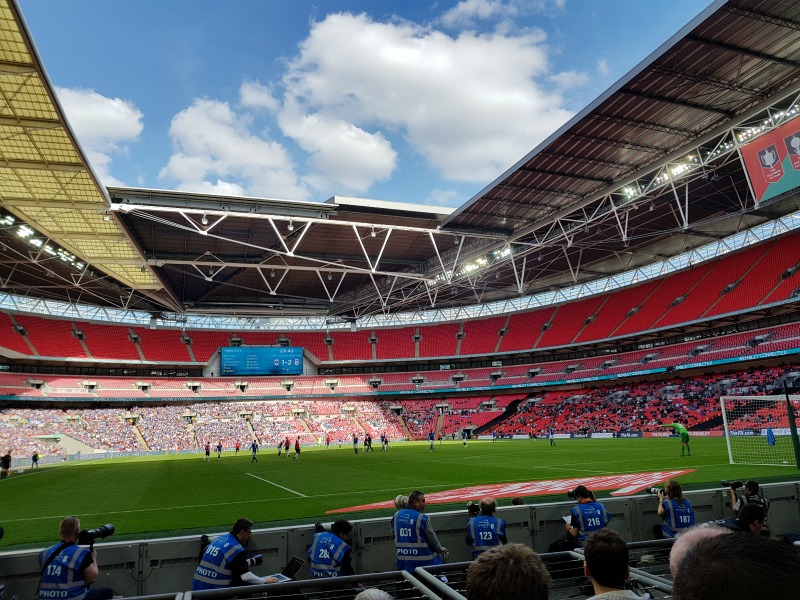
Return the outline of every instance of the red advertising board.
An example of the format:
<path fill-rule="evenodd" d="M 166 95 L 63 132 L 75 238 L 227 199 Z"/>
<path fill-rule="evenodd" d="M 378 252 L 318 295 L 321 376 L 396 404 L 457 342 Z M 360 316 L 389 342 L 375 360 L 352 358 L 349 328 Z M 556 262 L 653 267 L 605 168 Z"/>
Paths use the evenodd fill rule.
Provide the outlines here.
<path fill-rule="evenodd" d="M 755 198 L 758 205 L 800 186 L 800 117 L 796 117 L 790 121 L 741 147 L 741 153 Z"/>

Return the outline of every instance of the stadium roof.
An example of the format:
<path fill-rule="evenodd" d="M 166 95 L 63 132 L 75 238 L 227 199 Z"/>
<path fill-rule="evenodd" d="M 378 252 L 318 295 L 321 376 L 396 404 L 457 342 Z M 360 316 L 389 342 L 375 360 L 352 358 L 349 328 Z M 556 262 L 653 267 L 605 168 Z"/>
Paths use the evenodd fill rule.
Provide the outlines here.
<path fill-rule="evenodd" d="M 761 207 L 755 204 L 737 151 L 744 132 L 766 132 L 795 117 L 800 93 L 800 4 L 795 0 L 740 0 L 713 4 L 579 114 L 457 210 L 339 197 L 323 203 L 276 199 L 223 197 L 170 191 L 102 187 L 68 125 L 15 2 L 0 0 L 0 282 L 5 293 L 153 312 L 273 316 L 326 316 L 343 319 L 505 300 L 586 281 L 634 268 L 708 243 L 797 210 L 797 189 Z"/>

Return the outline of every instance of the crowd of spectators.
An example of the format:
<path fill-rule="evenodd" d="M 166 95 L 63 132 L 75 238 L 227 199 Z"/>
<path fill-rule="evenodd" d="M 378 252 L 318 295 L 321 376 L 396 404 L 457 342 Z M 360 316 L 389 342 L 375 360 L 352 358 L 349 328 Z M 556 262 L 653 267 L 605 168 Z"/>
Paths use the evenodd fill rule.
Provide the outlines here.
<path fill-rule="evenodd" d="M 273 444 L 284 437 L 309 436 L 316 440 L 348 440 L 354 433 L 378 438 L 385 433 L 391 439 L 426 439 L 431 431 L 446 436 L 483 426 L 504 413 L 491 409 L 493 404 L 477 397 L 461 399 L 367 400 L 301 400 L 177 403 L 159 406 L 134 406 L 122 408 L 47 409 L 0 408 L 0 444 L 22 455 L 38 450 L 43 456 L 65 452 L 61 447 L 42 443 L 36 436 L 66 435 L 96 451 L 189 450 L 202 446 L 207 441 L 229 448 L 256 438 L 263 444 Z M 719 396 L 738 394 L 759 395 L 774 393 L 782 377 L 792 374 L 794 367 L 775 367 L 735 372 L 604 387 L 546 392 L 523 399 L 517 395 L 514 412 L 483 434 L 543 435 L 551 428 L 559 433 L 618 433 L 626 431 L 655 431 L 663 422 L 680 422 L 689 427 L 720 427 Z M 767 423 L 780 427 L 774 408 L 760 407 L 738 418 L 740 426 L 760 427 Z"/>

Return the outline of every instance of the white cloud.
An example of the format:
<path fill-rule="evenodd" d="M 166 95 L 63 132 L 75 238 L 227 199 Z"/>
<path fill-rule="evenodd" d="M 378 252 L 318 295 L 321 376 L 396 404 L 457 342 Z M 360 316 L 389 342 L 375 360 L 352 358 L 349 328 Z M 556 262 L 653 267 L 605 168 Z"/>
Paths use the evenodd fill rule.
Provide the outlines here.
<path fill-rule="evenodd" d="M 111 174 L 112 154 L 127 154 L 128 144 L 137 141 L 143 129 L 143 114 L 132 102 L 118 98 L 109 98 L 89 89 L 56 88 L 56 93 L 63 107 L 69 122 L 94 171 L 104 185 L 125 185 Z"/>
<path fill-rule="evenodd" d="M 559 73 L 554 74 L 550 78 L 560 90 L 569 90 L 569 89 L 583 86 L 589 83 L 589 77 L 586 73 L 575 71 L 564 71 Z"/>
<path fill-rule="evenodd" d="M 598 74 L 602 77 L 606 77 L 609 75 L 610 71 L 607 60 L 605 59 L 597 59 L 597 68 Z"/>
<path fill-rule="evenodd" d="M 515 35 L 464 33 L 454 37 L 407 22 L 378 24 L 365 15 L 335 14 L 315 24 L 285 76 L 286 95 L 279 123 L 285 135 L 295 138 L 302 147 L 313 154 L 312 167 L 319 169 L 317 177 L 330 180 L 335 176 L 344 185 L 357 190 L 385 177 L 394 155 L 389 143 L 406 142 L 447 180 L 484 184 L 515 162 L 572 115 L 561 107 L 563 100 L 558 92 L 544 89 L 550 75 L 544 33 L 535 29 Z M 333 135 L 345 131 L 347 139 L 341 144 Z M 320 182 L 312 176 L 310 181 L 316 185 Z"/>
<path fill-rule="evenodd" d="M 436 189 L 431 191 L 427 198 L 424 199 L 422 203 L 428 205 L 454 207 L 460 206 L 466 199 L 453 190 L 446 190 Z"/>
<path fill-rule="evenodd" d="M 284 134 L 294 139 L 302 149 L 310 155 L 308 163 L 310 169 L 306 179 L 308 184 L 321 191 L 329 190 L 339 194 L 365 194 L 374 183 L 389 179 L 397 163 L 397 155 L 386 138 L 380 132 L 371 133 L 341 118 L 321 112 L 310 114 L 302 113 L 300 107 L 290 99 L 282 112 L 279 122 Z"/>
<path fill-rule="evenodd" d="M 200 192 L 227 193 L 293 199 L 307 199 L 308 190 L 299 182 L 290 156 L 281 144 L 255 136 L 249 130 L 251 123 L 249 116 L 236 114 L 226 102 L 201 99 L 176 115 L 171 122 L 170 133 L 175 150 L 168 163 L 161 171 L 160 177 L 175 180 L 179 189 Z"/>
<path fill-rule="evenodd" d="M 475 21 L 493 19 L 507 18 L 512 17 L 517 14 L 517 8 L 512 4 L 507 3 L 500 0 L 463 0 L 454 7 L 444 13 L 441 19 L 442 23 L 448 27 L 464 27 L 472 25 Z"/>
<path fill-rule="evenodd" d="M 276 111 L 279 106 L 278 100 L 274 97 L 270 88 L 253 81 L 244 81 L 240 87 L 240 103 L 243 107 L 250 108 L 262 108 L 272 112 Z"/>

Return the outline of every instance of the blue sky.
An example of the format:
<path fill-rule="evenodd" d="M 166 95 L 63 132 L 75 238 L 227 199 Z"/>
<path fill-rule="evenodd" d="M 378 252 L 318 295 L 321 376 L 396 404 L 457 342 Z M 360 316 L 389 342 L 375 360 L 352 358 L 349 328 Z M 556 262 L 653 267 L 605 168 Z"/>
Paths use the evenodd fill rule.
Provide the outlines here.
<path fill-rule="evenodd" d="M 227 0 L 18 0 L 42 61 L 81 144 L 103 184 L 262 197 L 322 201 L 336 195 L 451 206 L 463 204 L 624 75 L 709 5 L 709 0 L 673 0 L 669 3 L 640 0 L 426 0 L 383 1 Z"/>

